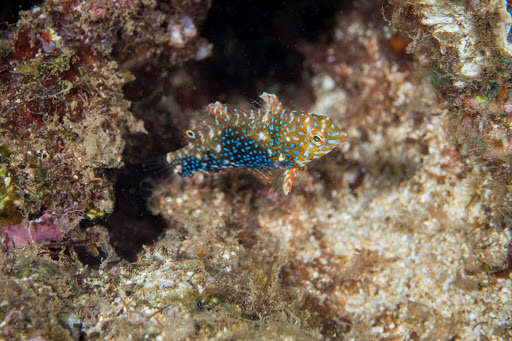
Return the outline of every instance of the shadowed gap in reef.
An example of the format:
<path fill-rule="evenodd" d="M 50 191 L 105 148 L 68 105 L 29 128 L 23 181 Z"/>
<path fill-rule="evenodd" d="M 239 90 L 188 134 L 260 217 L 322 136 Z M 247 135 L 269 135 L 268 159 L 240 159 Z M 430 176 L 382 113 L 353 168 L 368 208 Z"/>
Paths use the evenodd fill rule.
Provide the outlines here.
<path fill-rule="evenodd" d="M 232 91 L 239 92 L 252 99 L 260 91 L 278 83 L 298 83 L 297 86 L 303 86 L 303 69 L 304 57 L 297 49 L 297 45 L 304 42 L 326 43 L 332 40 L 332 31 L 337 14 L 341 8 L 349 6 L 353 1 L 311 0 L 285 1 L 263 0 L 233 1 L 227 0 L 218 0 L 214 2 L 202 29 L 202 35 L 214 45 L 212 55 L 204 63 L 204 68 L 213 74 L 213 78 L 221 90 L 228 93 Z"/>
<path fill-rule="evenodd" d="M 4 0 L 0 2 L 0 30 L 5 29 L 5 27 L 1 27 L 9 23 L 13 24 L 17 22 L 19 18 L 19 11 L 29 10 L 34 7 L 40 5 L 45 1 L 41 0 L 20 0 L 14 1 Z"/>
<path fill-rule="evenodd" d="M 166 223 L 162 217 L 153 215 L 147 208 L 146 202 L 149 191 L 144 189 L 144 184 L 143 180 L 145 175 L 139 167 L 133 167 L 127 166 L 120 170 L 117 175 L 117 181 L 115 185 L 115 207 L 114 211 L 107 219 L 105 223 L 109 230 L 110 240 L 112 245 L 119 256 L 130 261 L 135 261 L 138 253 L 144 245 L 152 244 L 160 235 L 164 230 Z"/>

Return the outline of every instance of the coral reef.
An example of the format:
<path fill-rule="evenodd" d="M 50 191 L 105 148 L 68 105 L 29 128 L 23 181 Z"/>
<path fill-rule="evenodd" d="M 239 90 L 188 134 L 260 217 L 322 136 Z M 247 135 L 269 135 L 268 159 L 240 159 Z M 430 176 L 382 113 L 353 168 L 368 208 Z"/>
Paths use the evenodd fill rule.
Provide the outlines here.
<path fill-rule="evenodd" d="M 428 67 L 432 84 L 447 100 L 450 113 L 453 117 L 449 123 L 455 141 L 462 149 L 461 153 L 473 157 L 479 163 L 493 169 L 495 185 L 490 186 L 494 191 L 503 192 L 501 188 L 511 186 L 512 176 L 509 164 L 512 156 L 510 146 L 511 142 L 510 129 L 512 123 L 510 112 L 512 94 L 510 74 L 512 70 L 510 41 L 509 36 L 512 20 L 507 1 L 498 0 L 490 1 L 412 1 L 390 0 L 387 15 L 393 28 L 408 35 L 411 40 L 407 47 L 407 51 L 414 54 L 422 64 Z M 499 200 L 505 203 L 501 208 L 502 212 L 510 212 L 511 197 L 505 191 Z M 505 213 L 509 218 L 511 213 Z"/>
<path fill-rule="evenodd" d="M 80 323 L 71 302 L 80 291 L 77 281 L 80 276 L 79 266 L 71 263 L 52 261 L 49 257 L 30 249 L 24 249 L 24 252 L 9 255 L 2 252 L 0 256 L 0 263 L 2 287 L 0 294 L 0 338 L 10 340 L 39 338 L 43 340 L 66 340 L 77 339 L 80 334 Z"/>
<path fill-rule="evenodd" d="M 169 66 L 191 59 L 203 59 L 209 54 L 210 47 L 204 39 L 199 38 L 196 26 L 205 17 L 209 2 L 173 2 L 165 4 L 154 1 L 67 1 L 49 1 L 22 14 L 14 29 L 3 33 L 0 51 L 0 122 L 2 131 L 0 147 L 10 152 L 1 159 L 4 179 L 9 176 L 9 191 L 4 191 L 0 213 L 3 219 L 16 221 L 18 216 L 36 216 L 48 212 L 59 214 L 70 209 L 108 213 L 113 211 L 112 180 L 107 178 L 104 169 L 118 168 L 123 165 L 122 155 L 126 134 L 145 131 L 141 121 L 136 120 L 129 110 L 130 102 L 125 99 L 122 87 L 133 78 L 127 67 L 148 60 Z M 77 226 L 64 226 L 66 232 Z"/>
<path fill-rule="evenodd" d="M 255 179 L 238 173 L 185 180 L 175 179 L 164 185 L 160 183 L 152 201 L 153 210 L 173 222 L 182 256 L 209 260 L 229 273 L 251 273 L 243 268 L 240 246 L 222 237 L 223 246 L 215 246 L 219 227 L 237 229 L 240 245 L 249 249 L 264 238 L 275 237 L 286 259 L 279 270 L 279 287 L 298 289 L 295 314 L 306 311 L 308 316 L 301 318 L 301 326 L 320 331 L 324 338 L 370 339 L 386 337 L 411 339 L 456 337 L 470 339 L 486 336 L 496 339 L 510 337 L 510 257 L 511 233 L 508 221 L 509 202 L 503 200 L 509 193 L 507 189 L 496 190 L 498 179 L 495 172 L 458 144 L 450 129 L 459 122 L 452 109 L 453 102 L 440 100 L 431 86 L 427 71 L 406 52 L 410 40 L 401 33 L 395 33 L 385 23 L 373 2 L 360 2 L 350 11 L 340 12 L 334 43 L 322 45 L 304 42 L 299 46 L 314 74 L 311 84 L 317 98 L 311 111 L 326 112 L 348 131 L 350 145 L 312 167 L 299 178 L 295 194 L 286 201 L 272 188 L 262 188 L 254 183 Z M 234 244 L 237 250 L 234 254 L 229 252 Z"/>
<path fill-rule="evenodd" d="M 452 91 L 465 87 L 472 83 L 477 86 L 481 83 L 497 75 L 500 71 L 495 67 L 512 56 L 512 51 L 508 37 L 512 22 L 511 16 L 507 9 L 507 1 L 502 0 L 461 2 L 445 0 L 438 1 L 426 0 L 413 1 L 403 0 L 390 0 L 391 8 L 389 19 L 395 28 L 408 35 L 412 40 L 407 49 L 410 53 L 414 53 L 423 62 L 431 63 L 433 67 L 439 68 L 439 72 L 446 76 L 454 87 Z"/>
<path fill-rule="evenodd" d="M 240 5 L 214 2 L 205 29 L 212 44 L 225 48 L 208 62 L 180 65 L 184 60 L 205 58 L 212 47 L 199 37 L 210 2 L 94 1 L 48 1 L 38 8 L 23 14 L 15 29 L 2 37 L 0 66 L 1 124 L 6 133 L 0 141 L 0 214 L 3 236 L 0 258 L 0 338 L 51 339 L 184 339 L 331 340 L 512 339 L 512 247 L 510 179 L 510 49 L 508 39 L 510 20 L 505 1 L 358 1 L 336 5 L 304 0 L 285 6 L 256 2 Z M 276 92 L 287 106 L 328 114 L 348 135 L 347 142 L 327 156 L 310 164 L 297 178 L 290 196 L 280 193 L 281 178 L 269 185 L 242 171 L 144 179 L 128 166 L 108 178 L 104 169 L 142 161 L 147 156 L 176 150 L 183 145 L 183 131 L 206 116 L 203 106 L 214 100 L 248 107 L 260 91 Z M 255 70 L 277 63 L 258 79 L 241 56 L 257 47 Z M 255 13 L 268 14 L 253 33 L 264 41 L 250 45 L 250 35 Z M 312 13 L 321 13 L 326 20 L 311 30 Z M 112 211 L 112 179 L 116 179 L 116 210 Z M 146 209 L 159 216 L 148 219 Z"/>

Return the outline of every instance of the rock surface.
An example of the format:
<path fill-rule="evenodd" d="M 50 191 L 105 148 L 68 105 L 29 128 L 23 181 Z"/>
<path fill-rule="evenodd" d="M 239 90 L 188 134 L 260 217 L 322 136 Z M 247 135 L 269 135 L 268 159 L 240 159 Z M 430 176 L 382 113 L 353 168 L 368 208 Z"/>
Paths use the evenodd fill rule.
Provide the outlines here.
<path fill-rule="evenodd" d="M 212 4 L 212 16 L 233 4 L 182 1 L 160 2 L 144 1 L 98 2 L 51 1 L 25 14 L 7 39 L 0 66 L 3 140 L 0 144 L 3 248 L 0 252 L 0 324 L 2 337 L 28 339 L 108 339 L 205 340 L 209 339 L 366 340 L 480 339 L 501 340 L 512 338 L 512 258 L 510 144 L 510 69 L 507 31 L 511 21 L 504 1 L 364 1 L 332 8 L 303 1 L 285 8 L 259 8 L 284 25 L 268 28 L 300 55 L 301 76 L 277 77 L 271 88 L 258 89 L 258 79 L 244 88 L 221 88 L 209 63 L 167 67 L 185 60 L 205 58 L 211 48 L 201 37 L 201 24 Z M 118 173 L 116 210 L 107 220 L 100 217 L 113 206 L 112 188 L 117 178 L 94 173 L 136 162 L 150 154 L 183 146 L 182 131 L 206 115 L 202 106 L 215 99 L 247 107 L 260 91 L 276 91 L 290 108 L 326 113 L 348 133 L 348 142 L 301 172 L 289 197 L 280 193 L 280 177 L 268 186 L 243 170 L 185 178 L 173 177 L 141 180 L 132 172 Z M 313 39 L 285 19 L 287 13 L 301 13 L 305 26 L 314 5 L 331 25 Z M 46 91 L 65 91 L 43 108 L 62 108 L 49 118 L 39 119 L 30 108 L 31 91 L 42 90 L 39 79 L 49 81 Z M 46 21 L 64 12 L 83 21 L 72 30 Z M 210 44 L 242 48 L 244 41 L 237 35 L 227 33 Z M 33 200 L 27 191 L 47 183 L 51 190 Z M 66 127 L 71 133 L 55 140 L 48 137 Z M 56 58 L 65 60 L 56 68 L 40 68 Z M 252 12 L 236 7 L 242 24 Z M 75 74 L 71 85 L 59 80 L 71 71 Z M 144 220 L 146 206 L 159 220 Z M 89 45 L 87 56 L 80 54 L 82 41 Z M 282 72 L 294 70 L 292 57 Z M 104 29 L 108 17 L 117 29 Z M 231 22 L 224 32 L 243 27 Z M 10 248 L 14 236 L 21 249 Z M 42 166 L 52 168 L 37 178 Z M 269 85 L 267 74 L 260 84 Z M 226 57 L 239 55 L 227 50 Z"/>

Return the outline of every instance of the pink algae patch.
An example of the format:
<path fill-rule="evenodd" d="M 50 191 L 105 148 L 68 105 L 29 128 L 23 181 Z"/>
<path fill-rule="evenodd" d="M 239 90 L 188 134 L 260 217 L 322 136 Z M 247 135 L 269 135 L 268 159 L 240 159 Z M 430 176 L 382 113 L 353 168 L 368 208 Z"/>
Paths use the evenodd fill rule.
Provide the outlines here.
<path fill-rule="evenodd" d="M 63 237 L 62 226 L 57 223 L 57 218 L 51 214 L 43 214 L 40 218 L 28 222 L 24 221 L 16 225 L 4 226 L 0 226 L 0 234 L 5 234 L 5 243 L 7 247 L 21 248 L 28 244 L 40 243 L 54 241 L 60 241 Z"/>

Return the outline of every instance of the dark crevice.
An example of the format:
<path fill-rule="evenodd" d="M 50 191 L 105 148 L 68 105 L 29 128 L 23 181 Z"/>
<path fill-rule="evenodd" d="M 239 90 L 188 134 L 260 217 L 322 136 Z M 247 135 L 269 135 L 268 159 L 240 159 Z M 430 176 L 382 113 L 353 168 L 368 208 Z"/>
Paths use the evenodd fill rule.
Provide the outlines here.
<path fill-rule="evenodd" d="M 6 0 L 0 2 L 0 23 L 3 25 L 10 23 L 12 24 L 17 22 L 19 18 L 19 12 L 21 11 L 28 10 L 43 3 L 43 0 L 24 0 L 12 1 Z M 0 29 L 3 29 L 5 27 L 0 26 Z"/>
<path fill-rule="evenodd" d="M 143 245 L 152 244 L 161 234 L 164 230 L 167 224 L 162 217 L 153 215 L 147 208 L 146 202 L 150 192 L 144 181 L 145 175 L 140 167 L 133 167 L 127 166 L 122 169 L 116 174 L 117 180 L 115 187 L 115 210 L 107 219 L 105 223 L 109 230 L 110 240 L 112 245 L 116 251 L 117 255 L 129 261 L 135 261 L 138 253 L 141 251 Z"/>
<path fill-rule="evenodd" d="M 73 248 L 76 254 L 79 261 L 83 264 L 85 264 L 92 268 L 98 268 L 103 260 L 107 258 L 106 253 L 102 250 L 97 248 L 98 254 L 92 254 L 89 249 L 89 245 L 78 245 Z"/>
<path fill-rule="evenodd" d="M 291 1 L 256 0 L 242 1 L 216 0 L 213 4 L 203 28 L 202 36 L 206 37 L 214 46 L 212 56 L 204 62 L 204 68 L 211 72 L 220 89 L 225 92 L 237 91 L 251 99 L 261 91 L 277 83 L 302 83 L 304 57 L 297 49 L 298 45 L 305 42 L 326 43 L 332 39 L 332 29 L 335 19 L 335 15 L 344 4 L 343 1 L 320 0 L 316 1 L 307 0 Z"/>

